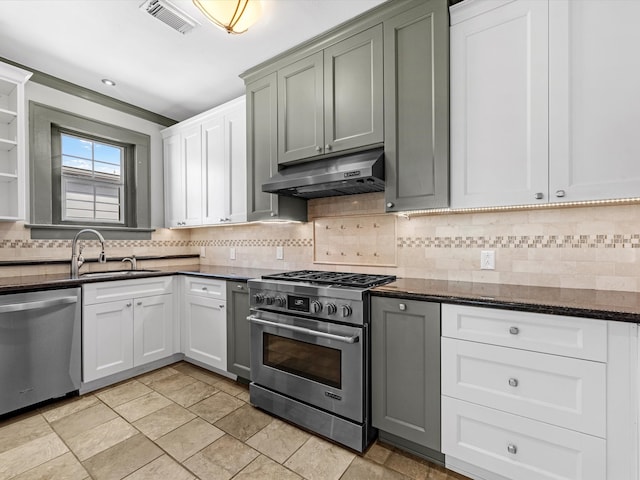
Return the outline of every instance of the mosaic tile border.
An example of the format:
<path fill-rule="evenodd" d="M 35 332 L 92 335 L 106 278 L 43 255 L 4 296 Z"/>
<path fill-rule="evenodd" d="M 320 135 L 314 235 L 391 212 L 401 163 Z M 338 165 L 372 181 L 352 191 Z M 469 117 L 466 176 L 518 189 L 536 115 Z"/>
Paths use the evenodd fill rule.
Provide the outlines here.
<path fill-rule="evenodd" d="M 640 234 L 596 234 L 594 235 L 522 235 L 483 237 L 485 236 L 471 237 L 456 236 L 452 237 L 398 237 L 397 246 L 401 248 L 531 248 L 640 248 Z"/>
<path fill-rule="evenodd" d="M 207 246 L 212 247 L 271 247 L 275 246 L 296 247 L 313 247 L 313 239 L 309 238 L 304 239 L 290 238 L 288 239 L 227 239 L 199 240 L 191 241 L 190 246 L 199 247 Z"/>
<path fill-rule="evenodd" d="M 122 248 L 145 247 L 188 247 L 193 246 L 192 242 L 188 240 L 105 240 L 105 248 Z M 0 249 L 4 248 L 29 249 L 62 248 L 66 248 L 71 249 L 72 244 L 72 240 L 19 240 L 4 239 L 0 241 Z M 82 244 L 88 247 L 99 247 L 100 243 L 96 240 L 87 240 L 81 239 Z"/>

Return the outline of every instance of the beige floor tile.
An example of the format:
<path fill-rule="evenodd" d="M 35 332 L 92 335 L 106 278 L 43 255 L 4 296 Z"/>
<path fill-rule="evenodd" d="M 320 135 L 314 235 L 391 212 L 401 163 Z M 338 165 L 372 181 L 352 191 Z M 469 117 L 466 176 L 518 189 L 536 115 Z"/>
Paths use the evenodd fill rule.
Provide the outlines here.
<path fill-rule="evenodd" d="M 79 434 L 66 440 L 69 447 L 76 455 L 79 460 L 83 461 L 127 439 L 137 434 L 139 432 L 119 416 L 117 418 Z"/>
<path fill-rule="evenodd" d="M 181 389 L 188 385 L 197 381 L 195 378 L 179 373 L 151 382 L 149 386 L 158 392 L 165 394 L 169 392 L 176 391 Z"/>
<path fill-rule="evenodd" d="M 354 454 L 340 447 L 315 437 L 311 437 L 303 446 L 286 461 L 284 465 L 309 480 L 330 480 L 339 479 L 344 472 L 355 457 Z"/>
<path fill-rule="evenodd" d="M 174 375 L 180 372 L 172 367 L 165 367 L 143 375 L 136 377 L 137 380 L 146 385 L 148 385 L 154 382 Z"/>
<path fill-rule="evenodd" d="M 225 434 L 222 431 L 203 420 L 199 418 L 195 419 L 186 424 L 181 426 L 156 440 L 156 443 L 177 460 L 181 462 L 198 452 Z"/>
<path fill-rule="evenodd" d="M 186 461 L 184 465 L 197 475 L 201 480 L 225 480 L 232 477 L 256 458 L 260 454 L 243 443 L 228 435 L 224 436 Z"/>
<path fill-rule="evenodd" d="M 196 418 L 196 415 L 192 413 L 180 406 L 174 403 L 149 415 L 133 423 L 133 425 L 147 436 L 150 440 L 155 440 Z"/>
<path fill-rule="evenodd" d="M 84 465 L 91 475 L 92 478 L 98 480 L 119 480 L 151 462 L 163 454 L 162 450 L 145 436 L 141 434 L 137 434 L 99 453 L 85 461 Z"/>
<path fill-rule="evenodd" d="M 65 440 L 87 431 L 95 427 L 103 424 L 118 417 L 116 413 L 102 403 L 98 404 L 63 417 L 51 424 L 52 428 Z"/>
<path fill-rule="evenodd" d="M 283 463 L 310 438 L 309 434 L 291 425 L 276 419 L 269 424 L 246 441 L 247 444 L 257 450 L 271 458 L 277 462 Z"/>
<path fill-rule="evenodd" d="M 95 395 L 112 408 L 152 392 L 149 388 L 136 380 L 133 380 L 122 384 L 102 390 Z"/>
<path fill-rule="evenodd" d="M 231 413 L 215 423 L 215 426 L 234 436 L 236 438 L 242 441 L 245 441 L 273 421 L 273 417 L 249 405 L 245 405 Z"/>
<path fill-rule="evenodd" d="M 231 395 L 234 396 L 241 394 L 248 391 L 248 387 L 228 379 L 223 378 L 213 384 L 214 387 Z"/>
<path fill-rule="evenodd" d="M 357 456 L 351 463 L 345 472 L 340 478 L 340 480 L 411 480 L 403 474 L 389 469 L 381 465 Z"/>
<path fill-rule="evenodd" d="M 166 392 L 165 395 L 175 402 L 184 407 L 188 407 L 212 395 L 218 391 L 217 389 L 203 382 L 197 380 L 177 390 Z"/>
<path fill-rule="evenodd" d="M 236 396 L 236 398 L 240 399 L 247 403 L 251 402 L 250 401 L 250 395 L 248 390 L 240 392 Z"/>
<path fill-rule="evenodd" d="M 32 440 L 28 442 L 6 451 L 0 454 L 0 480 L 12 478 L 20 474 L 45 463 L 67 452 L 68 449 L 55 433 L 52 432 L 46 435 Z"/>
<path fill-rule="evenodd" d="M 85 469 L 70 451 L 62 455 L 23 473 L 13 478 L 12 480 L 82 480 L 90 476 Z"/>
<path fill-rule="evenodd" d="M 0 453 L 7 451 L 24 444 L 30 441 L 51 434 L 52 430 L 45 420 L 41 415 L 37 414 L 16 422 L 8 424 L 0 428 Z"/>
<path fill-rule="evenodd" d="M 225 416 L 246 404 L 239 399 L 238 399 L 224 392 L 219 392 L 190 407 L 189 410 L 195 413 L 210 423 L 214 423 Z"/>
<path fill-rule="evenodd" d="M 233 478 L 235 480 L 253 480 L 257 479 L 264 480 L 292 480 L 301 479 L 301 477 L 295 473 L 270 459 L 270 458 L 261 455 L 252 462 Z"/>
<path fill-rule="evenodd" d="M 197 366 L 186 363 L 183 363 L 175 369 L 186 375 L 188 375 L 209 385 L 213 386 L 217 383 L 225 379 L 225 377 Z"/>
<path fill-rule="evenodd" d="M 396 452 L 393 452 L 385 463 L 385 466 L 401 473 L 414 480 L 423 480 L 429 478 L 430 467 L 426 463 L 409 457 Z"/>
<path fill-rule="evenodd" d="M 100 401 L 93 395 L 83 395 L 85 396 L 75 397 L 69 400 L 65 400 L 61 402 L 57 402 L 51 406 L 46 407 L 41 410 L 43 416 L 49 423 L 54 422 L 66 416 L 80 411 L 100 403 Z"/>
<path fill-rule="evenodd" d="M 128 421 L 130 422 L 134 422 L 154 412 L 172 404 L 170 400 L 155 391 L 118 406 L 113 409 Z"/>
<path fill-rule="evenodd" d="M 152 462 L 151 462 L 125 478 L 125 480 L 156 480 L 160 479 L 173 480 L 194 480 L 195 478 L 190 472 L 185 469 L 178 463 L 167 455 L 163 455 Z"/>
<path fill-rule="evenodd" d="M 392 450 L 386 446 L 377 442 L 376 442 L 365 452 L 364 457 L 375 462 L 380 464 L 384 464 L 392 453 Z"/>

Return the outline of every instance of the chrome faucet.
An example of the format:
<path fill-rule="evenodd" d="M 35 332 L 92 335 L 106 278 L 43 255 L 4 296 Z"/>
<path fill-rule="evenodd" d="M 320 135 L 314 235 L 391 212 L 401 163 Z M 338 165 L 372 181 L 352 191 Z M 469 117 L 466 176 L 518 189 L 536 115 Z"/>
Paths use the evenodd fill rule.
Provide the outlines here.
<path fill-rule="evenodd" d="M 102 246 L 102 250 L 98 258 L 99 263 L 106 263 L 106 257 L 104 249 L 105 248 L 104 243 L 105 241 L 103 237 L 97 230 L 91 229 L 83 229 L 78 231 L 74 237 L 72 244 L 71 271 L 71 278 L 78 278 L 79 274 L 79 270 L 85 261 L 82 252 L 83 248 L 81 244 L 78 254 L 77 251 L 77 245 L 79 237 L 82 233 L 89 232 L 95 234 L 98 238 Z"/>
<path fill-rule="evenodd" d="M 130 262 L 131 264 L 131 270 L 137 270 L 137 261 L 135 255 L 130 256 L 132 257 L 127 257 L 122 260 L 122 262 Z"/>

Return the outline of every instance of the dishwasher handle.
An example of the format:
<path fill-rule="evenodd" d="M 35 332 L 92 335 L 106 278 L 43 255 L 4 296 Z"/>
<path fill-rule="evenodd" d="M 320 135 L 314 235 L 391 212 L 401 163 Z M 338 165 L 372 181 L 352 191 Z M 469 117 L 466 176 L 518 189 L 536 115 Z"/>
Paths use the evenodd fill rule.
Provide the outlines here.
<path fill-rule="evenodd" d="M 0 305 L 0 314 L 5 313 L 9 313 L 47 308 L 55 306 L 77 303 L 78 299 L 77 296 L 68 296 L 66 297 L 62 297 L 38 301 L 37 301 Z"/>

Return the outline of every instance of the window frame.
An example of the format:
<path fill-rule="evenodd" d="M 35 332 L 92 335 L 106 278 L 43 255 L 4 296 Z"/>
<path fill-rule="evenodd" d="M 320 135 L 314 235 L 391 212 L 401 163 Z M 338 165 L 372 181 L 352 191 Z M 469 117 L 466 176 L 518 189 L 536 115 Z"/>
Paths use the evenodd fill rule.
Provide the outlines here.
<path fill-rule="evenodd" d="M 31 239 L 72 238 L 78 227 L 98 228 L 107 238 L 122 239 L 150 239 L 154 230 L 150 226 L 151 221 L 150 200 L 150 150 L 151 140 L 149 135 L 123 128 L 35 102 L 29 100 L 29 149 L 30 223 L 25 225 L 31 229 Z M 62 223 L 60 201 L 52 202 L 55 192 L 60 200 L 60 193 L 53 190 L 61 188 L 61 158 L 55 159 L 53 142 L 59 129 L 73 134 L 111 143 L 130 146 L 125 168 L 129 184 L 125 191 L 125 224 L 66 221 Z M 58 146 L 56 151 L 60 152 L 62 146 Z M 57 142 L 61 142 L 58 135 Z"/>

